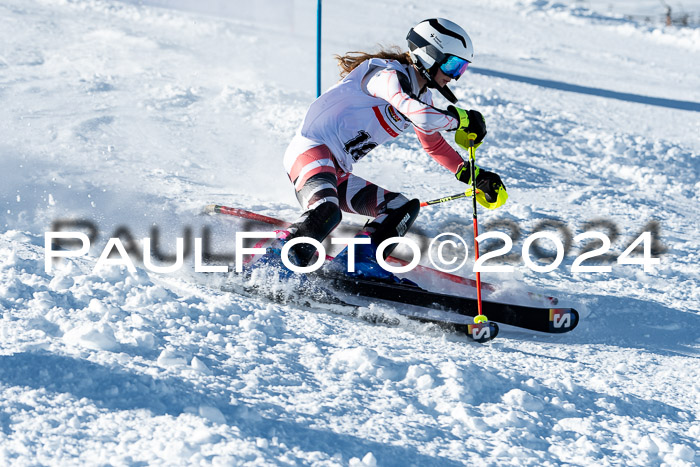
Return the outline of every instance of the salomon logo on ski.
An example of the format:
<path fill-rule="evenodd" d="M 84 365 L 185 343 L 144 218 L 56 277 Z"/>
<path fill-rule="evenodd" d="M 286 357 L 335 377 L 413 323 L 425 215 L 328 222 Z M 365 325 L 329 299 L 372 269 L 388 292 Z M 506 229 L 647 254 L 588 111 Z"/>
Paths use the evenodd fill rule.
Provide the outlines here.
<path fill-rule="evenodd" d="M 555 333 L 566 332 L 573 328 L 576 324 L 577 316 L 571 313 L 570 309 L 550 309 L 549 311 L 550 331 Z"/>
<path fill-rule="evenodd" d="M 493 339 L 497 336 L 498 332 L 498 327 L 496 323 L 486 321 L 481 323 L 469 324 L 468 327 L 468 336 L 474 341 L 479 343 L 483 343 L 489 341 Z"/>

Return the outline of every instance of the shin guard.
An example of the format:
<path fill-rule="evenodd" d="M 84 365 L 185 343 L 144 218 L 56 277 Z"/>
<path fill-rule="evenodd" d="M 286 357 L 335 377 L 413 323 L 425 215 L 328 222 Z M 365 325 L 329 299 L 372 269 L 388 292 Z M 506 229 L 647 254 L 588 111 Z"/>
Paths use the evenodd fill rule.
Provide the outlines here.
<path fill-rule="evenodd" d="M 321 242 L 335 229 L 342 219 L 342 215 L 338 206 L 332 202 L 325 202 L 312 210 L 305 212 L 299 220 L 292 225 L 289 229 L 291 233 L 287 240 L 299 237 L 309 237 Z M 304 266 L 308 265 L 316 252 L 315 247 L 306 243 L 300 243 L 292 247 L 290 256 L 294 255 L 299 263 L 298 266 Z"/>
<path fill-rule="evenodd" d="M 420 203 L 418 199 L 413 199 L 399 207 L 388 211 L 369 223 L 365 229 L 370 235 L 373 244 L 377 246 L 387 239 L 395 237 L 403 237 L 408 231 L 417 217 L 420 209 Z M 395 243 L 384 250 L 384 258 L 388 257 L 396 246 Z"/>

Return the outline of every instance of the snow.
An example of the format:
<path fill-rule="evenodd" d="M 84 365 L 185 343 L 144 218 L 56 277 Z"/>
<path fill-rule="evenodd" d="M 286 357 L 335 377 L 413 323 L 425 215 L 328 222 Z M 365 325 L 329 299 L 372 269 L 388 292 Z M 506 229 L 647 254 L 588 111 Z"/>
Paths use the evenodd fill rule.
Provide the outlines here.
<path fill-rule="evenodd" d="M 402 42 L 409 27 L 427 16 L 446 16 L 465 26 L 476 46 L 476 63 L 453 89 L 463 105 L 483 111 L 489 128 L 487 142 L 476 152 L 481 165 L 501 173 L 511 195 L 507 205 L 494 212 L 479 211 L 481 231 L 496 227 L 513 238 L 516 259 L 526 237 L 542 226 L 572 241 L 562 264 L 551 273 L 537 273 L 516 260 L 514 273 L 484 273 L 484 280 L 502 285 L 491 297 L 514 297 L 527 290 L 555 296 L 580 310 L 583 321 L 570 335 L 543 335 L 504 328 L 499 338 L 486 346 L 425 326 L 386 327 L 327 312 L 266 302 L 219 290 L 217 275 L 194 273 L 191 253 L 178 273 L 153 273 L 139 260 L 146 237 L 163 257 L 156 265 L 173 264 L 176 240 L 211 235 L 215 254 L 233 254 L 235 230 L 264 227 L 199 214 L 206 203 L 226 204 L 289 220 L 299 209 L 279 159 L 315 92 L 315 2 L 239 2 L 55 0 L 7 0 L 0 4 L 0 193 L 0 464 L 5 465 L 145 464 L 484 465 L 697 465 L 700 454 L 700 305 L 698 232 L 700 128 L 700 30 L 625 20 L 624 14 L 653 14 L 659 2 L 613 2 L 487 1 L 430 3 L 368 1 L 324 3 L 323 88 L 338 79 L 331 54 Z M 459 192 L 461 185 L 423 154 L 414 135 L 404 135 L 358 164 L 358 173 L 393 189 L 427 200 Z M 573 237 L 587 230 L 599 230 L 611 237 L 613 260 L 643 231 L 657 227 L 661 264 L 648 273 L 639 265 L 612 264 L 612 273 L 570 272 L 584 245 Z M 89 256 L 59 260 L 46 273 L 44 235 L 58 221 L 84 221 L 80 230 L 93 235 Z M 414 239 L 454 231 L 471 241 L 471 203 L 456 201 L 421 210 Z M 114 265 L 94 268 L 110 237 L 119 236 L 135 261 L 135 273 Z M 673 11 L 699 12 L 700 3 L 685 1 Z M 345 216 L 346 235 L 366 219 Z M 459 273 L 470 278 L 471 259 Z"/>

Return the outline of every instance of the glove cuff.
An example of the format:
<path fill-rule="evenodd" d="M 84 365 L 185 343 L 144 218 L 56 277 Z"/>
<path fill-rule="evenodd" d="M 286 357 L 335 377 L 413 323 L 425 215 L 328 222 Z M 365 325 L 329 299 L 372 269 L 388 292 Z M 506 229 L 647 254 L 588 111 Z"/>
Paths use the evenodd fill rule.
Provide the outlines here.
<path fill-rule="evenodd" d="M 469 119 L 467 110 L 463 109 L 451 105 L 448 106 L 448 110 L 454 117 L 458 119 L 458 125 L 457 129 L 465 128 L 469 126 Z"/>
<path fill-rule="evenodd" d="M 471 185 L 471 162 L 467 161 L 460 166 L 454 176 L 460 181 L 466 184 Z M 475 176 L 478 180 L 478 175 L 480 170 L 478 166 L 475 166 Z"/>

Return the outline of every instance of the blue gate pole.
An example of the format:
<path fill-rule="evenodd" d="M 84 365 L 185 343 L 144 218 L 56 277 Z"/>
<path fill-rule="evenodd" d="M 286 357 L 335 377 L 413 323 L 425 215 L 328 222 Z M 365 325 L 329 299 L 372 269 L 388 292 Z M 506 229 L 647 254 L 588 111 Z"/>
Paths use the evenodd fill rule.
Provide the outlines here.
<path fill-rule="evenodd" d="M 321 27 L 322 5 L 322 0 L 318 0 L 317 5 L 317 42 L 316 46 L 317 50 L 317 75 L 316 90 L 317 98 L 321 93 Z"/>

